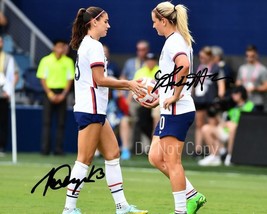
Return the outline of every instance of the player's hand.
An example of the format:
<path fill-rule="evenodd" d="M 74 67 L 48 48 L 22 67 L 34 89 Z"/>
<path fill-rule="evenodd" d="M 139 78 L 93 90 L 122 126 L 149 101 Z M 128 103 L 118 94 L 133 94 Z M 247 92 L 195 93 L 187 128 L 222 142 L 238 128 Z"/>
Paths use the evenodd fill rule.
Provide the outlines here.
<path fill-rule="evenodd" d="M 130 82 L 129 80 L 129 89 L 134 92 L 137 96 L 145 96 L 146 94 L 145 90 L 146 90 L 145 86 L 143 84 L 139 83 L 135 80 L 131 80 Z"/>
<path fill-rule="evenodd" d="M 170 105 L 177 102 L 177 101 L 181 99 L 184 95 L 183 94 L 181 95 L 180 96 L 177 100 L 177 97 L 173 96 L 170 97 L 166 99 L 165 100 L 163 103 L 163 108 L 166 109 L 170 110 Z"/>
<path fill-rule="evenodd" d="M 153 108 L 157 107 L 159 104 L 159 98 L 157 99 L 153 102 L 152 103 L 144 102 L 141 103 L 142 106 L 150 109 Z"/>

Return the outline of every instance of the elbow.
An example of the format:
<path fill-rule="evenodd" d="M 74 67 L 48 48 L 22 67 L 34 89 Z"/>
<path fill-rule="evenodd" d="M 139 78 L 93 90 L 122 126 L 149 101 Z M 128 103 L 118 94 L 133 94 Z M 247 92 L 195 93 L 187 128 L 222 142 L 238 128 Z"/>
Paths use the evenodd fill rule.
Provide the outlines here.
<path fill-rule="evenodd" d="M 96 85 L 101 87 L 104 86 L 103 83 L 104 82 L 100 80 L 102 79 L 94 79 L 94 82 Z"/>
<path fill-rule="evenodd" d="M 184 64 L 183 66 L 183 70 L 182 75 L 186 75 L 185 76 L 189 74 L 190 66 L 189 64 Z"/>

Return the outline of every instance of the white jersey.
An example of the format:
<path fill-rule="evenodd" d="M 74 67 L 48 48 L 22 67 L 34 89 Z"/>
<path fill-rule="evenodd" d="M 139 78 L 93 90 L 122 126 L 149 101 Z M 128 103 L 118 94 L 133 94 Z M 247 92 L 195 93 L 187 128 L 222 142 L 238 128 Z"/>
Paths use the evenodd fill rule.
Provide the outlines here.
<path fill-rule="evenodd" d="M 177 56 L 184 54 L 187 56 L 191 66 L 190 67 L 189 73 L 192 73 L 192 65 L 193 61 L 192 59 L 193 55 L 192 52 L 192 48 L 188 46 L 183 38 L 179 33 L 175 32 L 169 36 L 166 40 L 160 56 L 159 65 L 161 72 L 159 78 L 162 78 L 165 74 L 165 78 L 168 74 L 170 77 L 170 81 L 176 82 L 175 75 L 171 75 L 174 71 L 176 66 L 174 61 Z M 188 86 L 184 86 L 182 92 L 181 90 L 181 95 L 185 95 L 178 101 L 170 106 L 170 110 L 163 108 L 163 103 L 165 99 L 171 97 L 174 93 L 174 87 L 169 86 L 168 88 L 164 87 L 168 81 L 166 80 L 163 85 L 164 86 L 159 88 L 160 104 L 160 110 L 161 114 L 173 115 L 177 115 L 189 112 L 195 111 L 195 107 L 194 102 L 191 96 L 191 88 L 188 90 Z M 177 86 L 180 87 L 182 86 Z"/>
<path fill-rule="evenodd" d="M 93 114 L 106 114 L 107 107 L 108 101 L 108 87 L 101 87 L 97 86 L 97 85 L 93 79 L 92 70 L 93 66 L 104 66 L 104 74 L 106 77 L 107 73 L 106 65 L 107 63 L 102 44 L 98 41 L 94 39 L 87 35 L 82 41 L 78 50 L 76 63 L 75 78 L 75 83 L 74 81 L 75 89 L 75 99 L 74 112 L 81 112 Z"/>

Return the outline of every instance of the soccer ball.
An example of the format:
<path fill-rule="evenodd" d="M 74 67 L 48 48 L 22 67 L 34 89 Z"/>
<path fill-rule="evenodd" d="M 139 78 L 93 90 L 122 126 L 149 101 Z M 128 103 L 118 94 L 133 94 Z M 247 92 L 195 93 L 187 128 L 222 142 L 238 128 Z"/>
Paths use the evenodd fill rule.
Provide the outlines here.
<path fill-rule="evenodd" d="M 150 103 L 154 102 L 159 96 L 159 93 L 157 88 L 152 94 L 152 91 L 155 85 L 156 85 L 156 81 L 150 78 L 141 78 L 136 81 L 142 84 L 146 87 L 145 94 L 146 95 L 140 96 L 139 96 L 132 92 L 134 100 L 138 102 L 139 103 L 145 102 Z"/>

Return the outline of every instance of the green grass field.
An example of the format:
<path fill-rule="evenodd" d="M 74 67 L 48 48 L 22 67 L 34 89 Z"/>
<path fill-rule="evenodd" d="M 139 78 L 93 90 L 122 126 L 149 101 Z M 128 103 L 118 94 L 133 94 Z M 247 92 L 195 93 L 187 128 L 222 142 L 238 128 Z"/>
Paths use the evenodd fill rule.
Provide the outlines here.
<path fill-rule="evenodd" d="M 190 158 L 184 161 L 187 176 L 198 190 L 206 195 L 208 202 L 204 207 L 200 209 L 199 214 L 263 214 L 267 213 L 267 168 L 239 166 L 231 167 L 200 168 Z M 7 214 L 56 214 L 61 213 L 64 205 L 66 189 L 64 188 L 57 190 L 48 190 L 45 197 L 42 195 L 46 181 L 42 183 L 32 195 L 31 188 L 46 174 L 54 167 L 57 167 L 63 164 L 69 164 L 72 166 L 75 159 L 75 155 L 67 155 L 63 157 L 54 157 L 56 156 L 43 157 L 38 154 L 19 154 L 18 159 L 18 164 L 15 165 L 11 163 L 11 156 L 10 154 L 5 157 L 0 159 L 0 213 Z M 122 167 L 124 178 L 124 187 L 126 196 L 129 202 L 136 205 L 141 208 L 148 209 L 150 214 L 167 214 L 171 212 L 173 208 L 173 200 L 168 180 L 156 170 L 150 167 L 147 161 L 146 157 L 135 157 L 133 160 L 122 162 Z M 98 180 L 94 183 L 86 183 L 82 191 L 77 206 L 81 208 L 83 214 L 115 214 L 113 200 L 106 185 L 105 179 Z M 66 170 L 56 174 L 56 178 L 64 178 L 67 172 Z M 97 158 L 94 163 L 99 167 L 103 166 L 103 160 Z"/>

